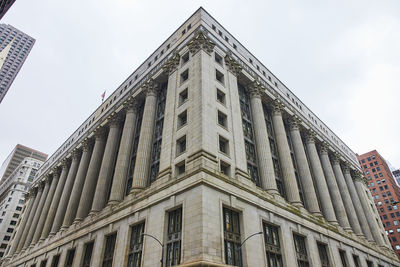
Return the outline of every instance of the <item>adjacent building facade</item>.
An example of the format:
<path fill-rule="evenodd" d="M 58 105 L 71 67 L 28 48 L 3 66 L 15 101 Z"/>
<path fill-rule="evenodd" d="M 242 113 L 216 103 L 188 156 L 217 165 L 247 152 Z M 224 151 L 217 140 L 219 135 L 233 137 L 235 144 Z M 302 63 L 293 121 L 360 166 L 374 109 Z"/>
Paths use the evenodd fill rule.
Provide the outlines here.
<path fill-rule="evenodd" d="M 400 193 L 400 189 L 397 185 L 385 160 L 376 150 L 374 150 L 361 155 L 357 155 L 360 165 L 368 182 L 368 186 L 373 198 L 381 219 L 385 228 L 386 233 L 391 244 L 398 257 L 400 258 Z"/>
<path fill-rule="evenodd" d="M 8 10 L 13 4 L 16 1 L 14 0 L 0 0 L 0 19 L 5 15 Z"/>
<path fill-rule="evenodd" d="M 19 165 L 24 159 L 24 158 L 29 157 L 36 159 L 40 161 L 46 161 L 48 155 L 44 153 L 34 149 L 24 146 L 20 144 L 17 144 L 2 164 L 0 168 L 0 185 L 6 180 L 8 176 L 10 176 Z"/>
<path fill-rule="evenodd" d="M 6 24 L 0 24 L 0 51 L 6 50 L 8 55 L 2 55 L 2 59 L 0 62 L 0 104 L 3 99 L 21 68 L 32 48 L 35 42 L 35 39 L 26 34 L 10 25 Z M 7 47 L 11 42 L 11 47 Z"/>
<path fill-rule="evenodd" d="M 340 266 L 363 267 L 400 266 L 387 238 L 354 153 L 287 88 L 207 12 L 201 7 L 137 69 L 114 92 L 62 145 L 37 172 L 37 179 L 30 189 L 29 197 L 3 264 L 10 266 L 152 266 L 177 266 Z"/>
<path fill-rule="evenodd" d="M 0 184 L 0 258 L 2 258 L 17 224 L 17 221 L 21 214 L 25 201 L 25 196 L 30 185 L 34 180 L 35 175 L 37 171 L 44 162 L 33 158 L 28 157 L 23 159 L 19 166 Z"/>
<path fill-rule="evenodd" d="M 397 185 L 400 186 L 400 169 L 396 169 L 398 170 L 394 170 L 392 173 L 396 182 Z"/>

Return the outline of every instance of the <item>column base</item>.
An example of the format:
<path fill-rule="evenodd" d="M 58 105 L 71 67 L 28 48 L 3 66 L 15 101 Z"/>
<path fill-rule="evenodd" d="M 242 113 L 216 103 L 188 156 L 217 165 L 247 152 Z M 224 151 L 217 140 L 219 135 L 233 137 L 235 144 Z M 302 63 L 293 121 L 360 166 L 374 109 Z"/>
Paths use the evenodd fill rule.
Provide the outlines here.
<path fill-rule="evenodd" d="M 145 188 L 141 188 L 137 187 L 138 188 L 131 188 L 131 189 L 129 193 L 130 194 L 136 194 L 143 191 L 144 189 Z"/>
<path fill-rule="evenodd" d="M 83 218 L 75 218 L 72 224 L 77 224 L 81 222 L 82 220 L 83 222 Z"/>
<path fill-rule="evenodd" d="M 109 201 L 106 206 L 114 206 L 120 203 L 121 202 L 123 201 L 121 200 L 109 200 Z"/>
<path fill-rule="evenodd" d="M 336 221 L 328 221 L 329 223 L 337 227 L 339 226 L 339 223 Z"/>
<path fill-rule="evenodd" d="M 94 217 L 97 213 L 98 215 L 99 211 L 93 210 L 91 210 L 88 215 L 90 217 Z"/>
<path fill-rule="evenodd" d="M 296 201 L 297 202 L 290 202 L 291 205 L 296 206 L 294 207 L 301 209 L 299 208 L 304 208 L 304 207 L 301 201 L 300 202 Z"/>
<path fill-rule="evenodd" d="M 60 229 L 60 231 L 65 231 L 70 227 L 68 226 L 62 226 Z"/>

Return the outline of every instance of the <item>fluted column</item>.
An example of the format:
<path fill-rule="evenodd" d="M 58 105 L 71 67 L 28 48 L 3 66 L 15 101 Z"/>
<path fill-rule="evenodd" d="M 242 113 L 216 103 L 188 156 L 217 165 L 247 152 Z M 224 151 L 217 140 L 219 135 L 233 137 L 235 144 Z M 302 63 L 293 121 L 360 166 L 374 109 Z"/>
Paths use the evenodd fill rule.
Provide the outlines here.
<path fill-rule="evenodd" d="M 328 153 L 328 145 L 324 142 L 321 147 L 320 154 L 321 161 L 323 169 L 324 174 L 327 182 L 328 188 L 332 201 L 336 216 L 340 225 L 346 230 L 351 230 L 349 222 L 347 216 L 339 190 L 333 171 L 330 161 Z"/>
<path fill-rule="evenodd" d="M 344 170 L 344 176 L 349 192 L 351 198 L 355 208 L 355 211 L 363 233 L 366 239 L 370 241 L 374 241 L 373 240 L 372 234 L 370 229 L 364 212 L 357 192 L 352 178 L 350 172 L 348 165 L 345 165 Z"/>
<path fill-rule="evenodd" d="M 63 190 L 68 173 L 69 169 L 68 166 L 68 162 L 65 158 L 62 162 L 62 169 L 61 173 L 53 198 L 51 202 L 50 208 L 41 234 L 40 240 L 43 240 L 48 236 L 52 226 L 57 210 L 58 206 Z"/>
<path fill-rule="evenodd" d="M 108 191 L 110 186 L 113 173 L 114 166 L 118 148 L 118 143 L 120 135 L 120 118 L 117 116 L 113 116 L 110 120 L 109 128 L 110 128 L 106 144 L 103 159 L 101 165 L 99 176 L 97 183 L 95 194 L 93 200 L 91 212 L 97 212 L 103 209 L 107 203 Z"/>
<path fill-rule="evenodd" d="M 312 178 L 304 148 L 299 129 L 300 120 L 294 116 L 290 121 L 290 134 L 292 142 L 294 153 L 297 163 L 297 168 L 299 175 L 299 179 L 302 184 L 303 193 L 306 207 L 308 211 L 317 216 L 321 216 L 321 212 L 319 206 Z"/>
<path fill-rule="evenodd" d="M 272 120 L 274 128 L 275 138 L 277 143 L 277 147 L 279 159 L 281 166 L 282 176 L 285 188 L 287 199 L 290 203 L 296 206 L 301 207 L 303 206 L 300 197 L 297 183 L 296 179 L 292 160 L 289 146 L 283 121 L 282 116 L 282 112 L 283 106 L 281 102 L 275 99 L 274 106 L 272 116 Z"/>
<path fill-rule="evenodd" d="M 53 171 L 53 175 L 49 191 L 44 204 L 37 227 L 36 228 L 32 243 L 34 243 L 34 244 L 39 241 L 44 225 L 46 218 L 47 218 L 50 207 L 58 182 L 59 178 L 59 174 L 56 168 Z"/>
<path fill-rule="evenodd" d="M 319 197 L 322 210 L 323 214 L 328 221 L 334 225 L 338 225 L 335 213 L 333 207 L 331 198 L 322 168 L 320 159 L 319 158 L 318 153 L 316 149 L 314 137 L 314 133 L 310 131 L 307 135 L 306 145 L 311 167 L 313 173 L 318 195 Z"/>
<path fill-rule="evenodd" d="M 135 126 L 137 115 L 137 103 L 131 100 L 125 104 L 126 112 L 124 125 L 120 144 L 117 159 L 113 181 L 111 189 L 109 204 L 114 204 L 119 202 L 123 200 L 128 174 L 129 162 L 131 154 L 135 130 Z"/>
<path fill-rule="evenodd" d="M 258 168 L 260 176 L 262 188 L 266 190 L 270 193 L 274 195 L 279 195 L 277 187 L 276 180 L 272 158 L 269 140 L 265 120 L 263 109 L 262 105 L 261 96 L 263 89 L 257 82 L 254 82 L 249 89 L 251 109 L 252 118 L 254 134 L 256 143 L 256 148 L 258 163 Z"/>
<path fill-rule="evenodd" d="M 13 240 L 9 250 L 8 255 L 13 255 L 16 251 L 19 244 L 22 240 L 21 238 L 26 227 L 28 220 L 29 217 L 32 212 L 33 206 L 36 198 L 36 194 L 37 193 L 32 190 L 25 199 L 25 201 L 29 203 L 28 204 L 25 209 L 25 212 L 23 216 L 17 232 Z"/>
<path fill-rule="evenodd" d="M 88 169 L 79 202 L 78 208 L 74 222 L 75 223 L 80 221 L 88 215 L 92 205 L 97 182 L 105 147 L 105 141 L 106 137 L 104 128 L 99 128 L 95 130 L 95 142 L 93 150 Z"/>
<path fill-rule="evenodd" d="M 333 169 L 335 178 L 336 178 L 337 183 L 343 202 L 349 222 L 353 231 L 356 235 L 362 235 L 362 231 L 354 208 L 353 203 L 350 196 L 348 188 L 344 179 L 343 173 L 340 164 L 340 155 L 336 154 L 333 159 L 332 164 Z"/>
<path fill-rule="evenodd" d="M 361 174 L 357 173 L 354 182 L 356 190 L 358 195 L 368 223 L 374 240 L 380 246 L 385 246 L 384 241 L 380 233 L 380 231 L 376 221 L 375 217 L 370 209 L 369 204 L 369 202 L 366 195 L 364 191 L 365 189 L 362 183 L 362 178 Z"/>
<path fill-rule="evenodd" d="M 40 200 L 36 209 L 35 210 L 35 214 L 32 221 L 30 225 L 30 229 L 28 234 L 23 248 L 25 249 L 26 248 L 30 245 L 38 223 L 40 215 L 48 193 L 49 189 L 49 181 L 48 176 L 44 181 L 40 182 L 39 195 L 41 190 L 42 190 L 41 197 L 40 195 Z"/>
<path fill-rule="evenodd" d="M 135 192 L 139 189 L 145 188 L 148 182 L 149 173 L 151 156 L 152 150 L 152 143 L 154 131 L 155 119 L 156 114 L 157 94 L 157 87 L 154 81 L 150 81 L 146 86 L 146 98 L 144 107 L 143 116 L 138 146 L 136 159 L 133 179 L 131 192 Z"/>
<path fill-rule="evenodd" d="M 71 193 L 71 196 L 69 200 L 64 219 L 63 223 L 61 228 L 64 229 L 68 228 L 72 223 L 75 217 L 77 210 L 82 191 L 89 164 L 92 151 L 90 141 L 85 140 L 82 145 L 82 155 L 77 172 L 76 176 Z"/>

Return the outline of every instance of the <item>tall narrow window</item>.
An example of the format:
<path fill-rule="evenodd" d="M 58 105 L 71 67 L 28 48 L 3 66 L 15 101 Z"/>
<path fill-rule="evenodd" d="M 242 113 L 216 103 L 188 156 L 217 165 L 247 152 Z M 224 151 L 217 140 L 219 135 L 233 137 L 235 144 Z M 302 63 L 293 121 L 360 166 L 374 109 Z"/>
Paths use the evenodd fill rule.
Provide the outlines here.
<path fill-rule="evenodd" d="M 46 259 L 42 261 L 41 260 L 40 267 L 46 267 L 47 261 L 47 259 Z"/>
<path fill-rule="evenodd" d="M 90 242 L 90 243 L 85 244 L 85 247 L 83 260 L 82 267 L 90 267 L 91 260 L 92 256 L 93 246 L 94 246 L 94 242 Z"/>
<path fill-rule="evenodd" d="M 163 83 L 158 93 L 157 103 L 156 120 L 153 137 L 153 141 L 152 156 L 150 170 L 150 183 L 156 180 L 159 170 L 159 165 L 161 150 L 162 136 L 165 107 L 166 99 L 167 83 Z"/>
<path fill-rule="evenodd" d="M 66 263 L 65 267 L 71 267 L 73 266 L 73 262 L 75 253 L 75 249 L 71 249 L 67 251 L 67 254 Z"/>
<path fill-rule="evenodd" d="M 145 223 L 144 222 L 139 224 L 138 224 L 131 227 L 131 233 L 129 247 L 128 263 L 127 267 L 139 267 L 141 266 L 141 262 L 143 245 L 143 235 Z"/>
<path fill-rule="evenodd" d="M 265 246 L 267 262 L 267 266 L 270 267 L 283 267 L 282 256 L 279 237 L 278 228 L 278 227 L 265 223 L 263 223 Z"/>
<path fill-rule="evenodd" d="M 276 145 L 275 134 L 272 121 L 272 115 L 270 110 L 264 105 L 263 104 L 263 108 L 266 125 L 270 144 L 271 153 L 275 175 L 276 182 L 279 193 L 284 197 L 286 196 L 282 179 L 279 158 L 277 149 Z"/>
<path fill-rule="evenodd" d="M 132 185 L 133 176 L 134 172 L 136 158 L 139 139 L 141 127 L 143 112 L 143 105 L 142 105 L 138 108 L 137 113 L 137 118 L 135 126 L 135 132 L 134 136 L 133 141 L 131 156 L 129 171 L 126 187 L 125 193 L 127 196 L 130 192 Z"/>
<path fill-rule="evenodd" d="M 167 241 L 166 266 L 168 267 L 178 265 L 180 264 L 181 252 L 181 246 L 182 224 L 182 208 L 179 208 L 172 211 L 168 212 L 168 222 Z"/>
<path fill-rule="evenodd" d="M 348 267 L 347 260 L 346 252 L 343 250 L 339 250 L 339 254 L 341 259 L 341 264 L 342 262 L 343 267 Z"/>
<path fill-rule="evenodd" d="M 320 260 L 321 262 L 321 266 L 324 267 L 329 267 L 329 259 L 327 251 L 327 245 L 323 244 L 318 242 L 317 245 L 319 253 Z"/>
<path fill-rule="evenodd" d="M 302 186 L 299 177 L 298 168 L 297 163 L 294 152 L 293 145 L 289 130 L 290 128 L 290 126 L 286 123 L 285 122 L 285 126 L 286 134 L 287 138 L 291 156 L 293 166 L 297 184 L 298 189 L 301 201 L 302 201 L 303 205 L 305 204 L 304 199 Z"/>
<path fill-rule="evenodd" d="M 295 234 L 293 236 L 294 240 L 296 255 L 297 260 L 298 264 L 298 267 L 309 267 L 309 265 L 307 251 L 305 240 L 305 237 Z"/>
<path fill-rule="evenodd" d="M 58 267 L 60 257 L 59 253 L 58 255 L 55 255 L 52 260 L 51 267 Z"/>
<path fill-rule="evenodd" d="M 241 243 L 240 226 L 239 217 L 239 213 L 234 211 L 227 208 L 223 208 L 224 237 L 225 259 L 225 263 L 229 265 L 239 266 L 242 260 L 238 249 Z"/>
<path fill-rule="evenodd" d="M 353 259 L 355 267 L 361 267 L 359 257 L 358 256 L 353 254 Z"/>
<path fill-rule="evenodd" d="M 259 176 L 257 162 L 255 143 L 253 131 L 252 120 L 250 108 L 250 100 L 247 92 L 244 86 L 238 83 L 239 96 L 240 102 L 241 113 L 244 138 L 247 163 L 247 167 L 248 173 L 251 179 L 256 185 L 260 186 Z"/>
<path fill-rule="evenodd" d="M 374 267 L 374 265 L 372 261 L 366 260 L 367 264 L 367 267 Z"/>
<path fill-rule="evenodd" d="M 113 259 L 115 246 L 117 233 L 116 235 L 116 233 L 109 235 L 106 237 L 106 241 L 103 260 L 102 266 L 105 267 L 112 267 L 113 265 Z"/>

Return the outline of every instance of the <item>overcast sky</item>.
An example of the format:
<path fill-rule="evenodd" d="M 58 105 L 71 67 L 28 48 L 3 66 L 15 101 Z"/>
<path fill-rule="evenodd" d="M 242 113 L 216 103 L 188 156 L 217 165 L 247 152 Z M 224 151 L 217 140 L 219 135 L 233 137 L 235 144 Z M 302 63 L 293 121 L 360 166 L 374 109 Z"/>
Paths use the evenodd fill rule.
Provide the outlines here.
<path fill-rule="evenodd" d="M 376 149 L 395 167 L 400 168 L 400 122 L 399 118 L 400 78 L 400 0 L 370 1 L 319 1 L 315 0 L 295 1 L 227 1 L 205 1 L 71 0 L 67 1 L 47 0 L 37 1 L 17 0 L 0 22 L 10 24 L 35 38 L 36 42 L 24 65 L 0 106 L 0 165 L 17 143 L 37 149 L 51 155 L 81 124 L 101 103 L 101 95 L 105 89 L 108 95 L 113 91 L 164 41 L 201 5 L 284 83 L 355 152 L 360 154 Z"/>

